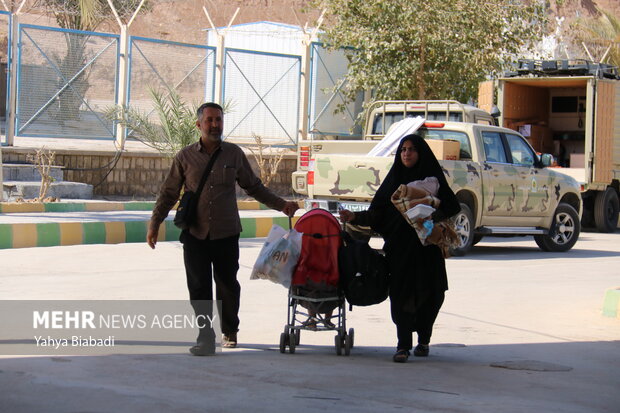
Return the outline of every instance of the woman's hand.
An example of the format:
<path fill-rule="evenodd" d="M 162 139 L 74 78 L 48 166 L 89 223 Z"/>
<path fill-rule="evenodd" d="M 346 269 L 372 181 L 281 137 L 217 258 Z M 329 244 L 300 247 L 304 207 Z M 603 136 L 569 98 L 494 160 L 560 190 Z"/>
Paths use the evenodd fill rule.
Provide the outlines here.
<path fill-rule="evenodd" d="M 339 216 L 341 221 L 346 223 L 352 221 L 355 217 L 355 213 L 351 211 L 344 209 L 343 209 L 339 211 Z"/>

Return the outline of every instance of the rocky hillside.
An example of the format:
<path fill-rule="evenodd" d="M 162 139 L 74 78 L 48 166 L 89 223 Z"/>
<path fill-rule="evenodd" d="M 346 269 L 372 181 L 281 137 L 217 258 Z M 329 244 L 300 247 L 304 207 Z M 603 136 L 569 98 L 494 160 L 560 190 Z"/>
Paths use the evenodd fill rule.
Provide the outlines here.
<path fill-rule="evenodd" d="M 203 4 L 207 7 L 215 25 L 219 27 L 228 25 L 238 7 L 240 11 L 232 24 L 239 24 L 264 20 L 304 26 L 305 22 L 312 26 L 320 15 L 320 11 L 310 8 L 309 0 L 177 0 L 161 2 L 153 6 L 150 12 L 139 17 L 132 28 L 132 33 L 143 36 L 159 38 L 191 43 L 204 43 L 205 35 L 204 30 L 211 27 L 209 21 L 202 10 Z M 564 28 L 568 27 L 568 23 L 579 17 L 587 17 L 596 15 L 598 7 L 613 11 L 620 16 L 620 0 L 551 0 L 550 5 L 550 16 L 554 22 L 556 16 L 565 17 Z M 115 30 L 114 25 L 108 29 Z"/>
<path fill-rule="evenodd" d="M 319 11 L 310 7 L 311 0 L 150 0 L 151 6 L 147 12 L 139 15 L 130 29 L 130 34 L 195 44 L 204 44 L 206 37 L 205 30 L 212 27 L 202 9 L 205 5 L 216 27 L 228 26 L 238 7 L 239 12 L 232 24 L 239 24 L 264 20 L 304 26 L 307 22 L 311 27 L 320 15 Z M 579 17 L 595 16 L 597 6 L 611 11 L 620 16 L 620 0 L 548 0 L 550 16 L 554 22 L 556 16 L 565 17 L 564 27 L 568 28 L 569 23 Z M 55 21 L 44 14 L 42 7 L 36 7 L 36 0 L 29 0 L 23 10 L 27 12 L 22 16 L 21 22 L 55 26 Z M 119 32 L 115 20 L 111 19 L 102 24 L 98 30 L 106 32 Z M 7 29 L 0 23 L 0 42 L 6 42 L 6 36 L 1 34 Z M 20 4 L 18 0 L 6 0 L 6 4 Z M 0 46 L 0 60 L 5 61 L 2 50 L 6 50 Z"/>
<path fill-rule="evenodd" d="M 205 40 L 204 30 L 211 27 L 201 7 L 206 6 L 216 27 L 227 26 L 238 7 L 240 11 L 232 24 L 239 24 L 264 20 L 298 25 L 313 24 L 321 12 L 310 7 L 311 0 L 150 0 L 151 6 L 149 12 L 139 15 L 131 29 L 131 34 L 177 41 L 202 44 Z M 597 6 L 620 14 L 620 0 L 549 0 L 551 17 L 562 16 L 569 22 L 580 16 L 585 17 L 595 15 Z M 24 17 L 25 21 L 41 24 L 55 24 L 43 16 L 41 8 L 27 6 L 28 15 Z M 118 32 L 116 21 L 111 20 L 102 25 L 100 30 L 110 32 Z M 36 4 L 36 0 L 31 0 L 31 4 Z"/>
<path fill-rule="evenodd" d="M 216 27 L 227 26 L 239 7 L 239 11 L 232 24 L 239 24 L 258 21 L 272 21 L 303 26 L 306 22 L 311 26 L 319 16 L 319 12 L 312 10 L 306 11 L 309 2 L 305 0 L 183 0 L 166 3 L 162 3 L 153 7 L 151 12 L 140 17 L 136 22 L 132 31 L 136 34 L 192 43 L 204 43 L 206 35 L 203 30 L 212 28 L 202 8 L 205 4 Z"/>
<path fill-rule="evenodd" d="M 206 36 L 205 30 L 212 28 L 203 10 L 203 6 L 207 8 L 216 27 L 227 26 L 235 14 L 237 7 L 239 11 L 232 24 L 239 24 L 264 20 L 297 25 L 313 24 L 319 16 L 319 11 L 309 9 L 309 0 L 154 0 L 150 0 L 151 4 L 148 11 L 139 15 L 131 26 L 130 34 L 135 35 L 189 43 L 204 44 Z M 43 8 L 36 6 L 36 0 L 30 0 L 29 4 L 24 8 L 25 13 L 22 18 L 22 22 L 35 24 L 56 26 L 54 19 L 46 16 Z M 110 19 L 99 27 L 99 31 L 118 33 L 118 25 L 114 19 Z"/>

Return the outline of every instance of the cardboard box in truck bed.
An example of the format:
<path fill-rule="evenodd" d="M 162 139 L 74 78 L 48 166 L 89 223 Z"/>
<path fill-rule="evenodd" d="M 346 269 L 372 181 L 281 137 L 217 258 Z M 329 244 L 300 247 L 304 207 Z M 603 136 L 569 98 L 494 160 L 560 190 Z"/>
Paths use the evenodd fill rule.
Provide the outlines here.
<path fill-rule="evenodd" d="M 426 141 L 437 158 L 439 160 L 460 160 L 460 144 L 458 141 L 450 140 L 437 140 L 427 139 Z"/>

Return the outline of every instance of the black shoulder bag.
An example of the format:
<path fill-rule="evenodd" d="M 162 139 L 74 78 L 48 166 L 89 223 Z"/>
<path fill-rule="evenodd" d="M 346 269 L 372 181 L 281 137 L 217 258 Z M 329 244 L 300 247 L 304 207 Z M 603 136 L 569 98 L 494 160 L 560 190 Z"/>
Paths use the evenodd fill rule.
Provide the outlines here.
<path fill-rule="evenodd" d="M 207 165 L 200 182 L 195 192 L 189 191 L 185 191 L 178 205 L 174 219 L 174 225 L 183 230 L 187 230 L 194 222 L 196 218 L 196 212 L 200 196 L 200 195 L 208 177 L 215 161 L 221 149 L 218 149 L 211 157 Z"/>
<path fill-rule="evenodd" d="M 388 297 L 389 289 L 389 269 L 387 261 L 384 256 L 369 246 L 367 242 L 353 239 L 351 235 L 343 230 L 342 235 L 343 243 L 338 252 L 338 258 L 340 278 L 340 286 L 346 298 L 350 305 L 367 306 L 381 303 Z"/>

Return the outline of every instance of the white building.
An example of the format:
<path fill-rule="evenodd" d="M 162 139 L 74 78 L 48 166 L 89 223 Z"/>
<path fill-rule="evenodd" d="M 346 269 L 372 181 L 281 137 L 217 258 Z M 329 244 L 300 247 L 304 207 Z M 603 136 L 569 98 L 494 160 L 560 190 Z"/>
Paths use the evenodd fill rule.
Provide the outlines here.
<path fill-rule="evenodd" d="M 297 140 L 297 132 L 300 128 L 300 95 L 304 31 L 301 27 L 279 23 L 263 21 L 232 26 L 228 28 L 217 28 L 218 32 L 225 35 L 224 101 L 232 106 L 227 116 L 225 137 L 243 141 L 255 134 L 272 143 L 294 144 Z M 316 35 L 312 42 L 308 113 L 306 117 L 310 131 L 319 135 L 349 135 L 355 118 L 361 109 L 361 101 L 347 105 L 344 113 L 334 114 L 334 108 L 343 102 L 341 94 L 332 92 L 335 86 L 341 84 L 341 80 L 347 70 L 347 61 L 343 52 L 329 52 L 318 43 Z M 213 29 L 207 31 L 207 45 L 216 47 L 219 41 Z M 313 29 L 306 29 L 309 34 Z"/>

